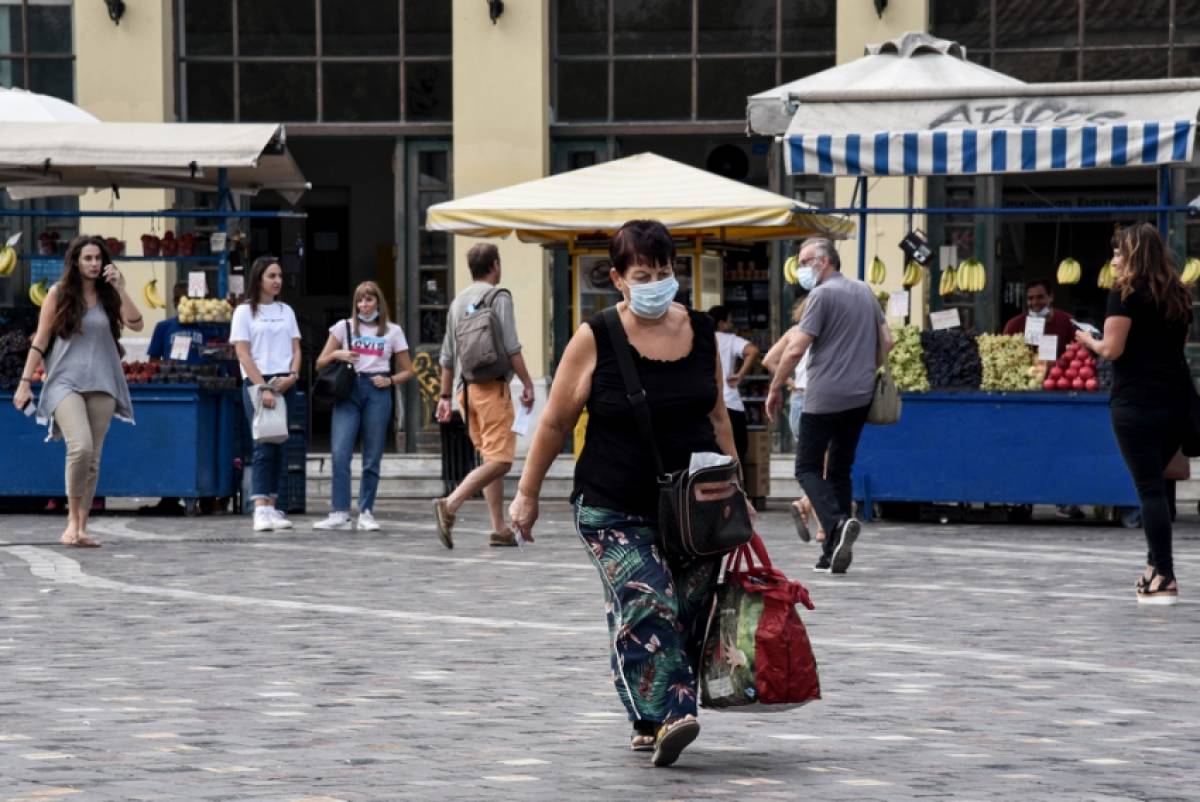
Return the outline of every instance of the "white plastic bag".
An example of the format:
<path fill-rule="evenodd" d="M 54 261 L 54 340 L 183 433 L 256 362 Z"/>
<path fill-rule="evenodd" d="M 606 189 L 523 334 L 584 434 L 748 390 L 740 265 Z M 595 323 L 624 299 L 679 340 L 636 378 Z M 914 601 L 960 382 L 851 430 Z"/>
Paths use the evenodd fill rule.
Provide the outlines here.
<path fill-rule="evenodd" d="M 262 391 L 269 388 L 255 385 L 252 389 L 252 396 L 255 412 L 252 424 L 252 436 L 255 441 L 261 443 L 280 444 L 285 442 L 289 439 L 287 407 L 283 394 L 275 393 L 275 403 L 273 408 L 266 408 L 262 402 Z"/>

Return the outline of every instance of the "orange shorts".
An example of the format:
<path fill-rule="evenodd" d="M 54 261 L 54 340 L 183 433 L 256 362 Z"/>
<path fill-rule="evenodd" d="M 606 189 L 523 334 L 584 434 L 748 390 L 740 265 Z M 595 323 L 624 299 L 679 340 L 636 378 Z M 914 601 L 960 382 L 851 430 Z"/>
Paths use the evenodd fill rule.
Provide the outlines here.
<path fill-rule="evenodd" d="M 515 457 L 516 435 L 511 429 L 516 416 L 508 381 L 497 380 L 469 386 L 465 405 L 463 394 L 459 394 L 459 404 L 466 409 L 469 434 L 472 442 L 485 461 L 512 463 Z"/>

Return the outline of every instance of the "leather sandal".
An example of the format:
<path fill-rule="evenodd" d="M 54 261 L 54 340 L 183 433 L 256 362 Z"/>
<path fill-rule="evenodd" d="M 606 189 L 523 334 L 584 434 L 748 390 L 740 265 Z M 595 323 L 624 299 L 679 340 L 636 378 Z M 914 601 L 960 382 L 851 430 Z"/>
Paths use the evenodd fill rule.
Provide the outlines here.
<path fill-rule="evenodd" d="M 1178 584 L 1175 578 L 1166 576 L 1160 573 L 1155 569 L 1149 581 L 1144 586 L 1140 586 L 1137 590 L 1137 599 L 1140 604 L 1165 605 L 1175 605 L 1178 601 Z M 1155 579 L 1160 580 L 1156 589 L 1154 585 Z"/>
<path fill-rule="evenodd" d="M 655 743 L 652 764 L 657 767 L 669 766 L 676 762 L 684 749 L 699 735 L 700 727 L 698 720 L 693 716 L 686 716 L 670 722 L 665 723 L 660 727 Z"/>

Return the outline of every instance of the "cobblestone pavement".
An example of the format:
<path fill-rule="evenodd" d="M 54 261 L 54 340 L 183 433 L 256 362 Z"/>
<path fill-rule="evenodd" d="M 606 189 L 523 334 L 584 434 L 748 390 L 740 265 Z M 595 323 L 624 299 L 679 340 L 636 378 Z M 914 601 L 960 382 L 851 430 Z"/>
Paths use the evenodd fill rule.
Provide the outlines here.
<path fill-rule="evenodd" d="M 1138 609 L 1131 590 L 1144 554 L 1140 533 L 1102 526 L 955 526 L 880 524 L 866 527 L 847 577 L 812 574 L 816 546 L 799 544 L 784 511 L 765 513 L 759 523 L 778 565 L 809 586 L 818 609 L 805 615 L 822 670 L 824 700 L 792 712 L 704 713 L 702 736 L 672 769 L 655 769 L 627 748 L 629 727 L 610 684 L 600 584 L 572 529 L 566 504 L 547 505 L 534 547 L 489 550 L 479 504 L 463 509 L 452 553 L 437 544 L 426 502 L 392 508 L 383 533 L 317 533 L 303 517 L 294 533 L 253 534 L 246 518 L 96 518 L 102 550 L 68 550 L 55 545 L 62 518 L 0 517 L 0 800 L 269 800 L 276 802 L 359 800 L 1008 799 L 1200 799 L 1200 590 L 1200 528 L 1191 522 L 1177 532 L 1178 571 L 1186 598 L 1175 608 Z"/>

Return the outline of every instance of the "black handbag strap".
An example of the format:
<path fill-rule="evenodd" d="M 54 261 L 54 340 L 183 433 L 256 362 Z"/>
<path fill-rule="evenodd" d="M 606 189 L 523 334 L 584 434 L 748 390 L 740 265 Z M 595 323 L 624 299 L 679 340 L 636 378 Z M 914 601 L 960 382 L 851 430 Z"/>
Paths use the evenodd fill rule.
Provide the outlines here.
<path fill-rule="evenodd" d="M 627 336 L 620 320 L 617 308 L 613 306 L 605 309 L 602 314 L 605 321 L 613 349 L 625 386 L 626 392 L 643 439 L 650 445 L 650 450 L 654 458 L 656 476 L 662 477 L 666 476 L 654 437 L 651 416 L 646 397 L 646 393 L 638 377 Z"/>

